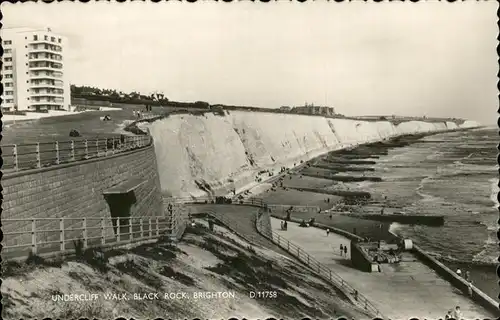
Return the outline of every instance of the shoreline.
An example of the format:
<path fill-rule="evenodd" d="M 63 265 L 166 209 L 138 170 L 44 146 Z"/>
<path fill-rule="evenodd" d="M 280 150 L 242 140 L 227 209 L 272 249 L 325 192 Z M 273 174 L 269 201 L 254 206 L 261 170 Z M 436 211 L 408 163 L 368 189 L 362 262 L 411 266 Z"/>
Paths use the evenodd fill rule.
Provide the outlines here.
<path fill-rule="evenodd" d="M 341 197 L 291 189 L 297 185 L 297 180 L 300 179 L 300 170 L 292 178 L 288 173 L 283 180 L 284 188 L 274 191 L 267 190 L 256 194 L 250 194 L 254 197 L 261 197 L 266 202 L 270 204 L 277 204 L 304 205 L 317 206 L 321 208 L 323 213 L 319 214 L 293 212 L 291 216 L 295 218 L 307 220 L 314 217 L 316 222 L 344 230 L 374 241 L 383 240 L 389 243 L 399 241 L 401 239 L 397 234 L 392 232 L 391 227 L 395 222 L 382 222 L 352 217 L 344 216 L 339 213 L 332 211 L 332 217 L 330 220 L 330 213 L 325 214 L 324 211 L 330 209 L 341 202 Z M 497 293 L 491 284 L 496 282 L 496 264 L 479 263 L 472 261 L 450 261 L 432 253 L 428 253 L 453 271 L 459 268 L 464 272 L 468 270 L 475 286 L 497 301 L 498 301 Z M 311 184 L 310 190 L 318 187 L 322 189 L 335 186 L 335 182 L 330 185 L 320 178 L 303 177 L 301 183 L 303 188 L 309 181 Z M 345 153 L 345 149 L 330 152 L 307 162 L 310 163 L 331 155 L 342 157 Z M 429 136 L 435 134 L 423 135 L 419 134 L 417 138 L 410 139 L 409 144 L 416 142 L 424 136 Z M 377 145 L 379 143 L 374 142 L 358 146 L 349 151 L 353 151 L 363 146 Z M 272 212 L 277 216 L 285 217 L 287 213 L 281 212 Z M 330 202 L 325 202 L 325 198 L 330 198 Z M 390 149 L 398 146 L 390 145 Z M 361 205 L 361 210 L 367 205 Z"/>

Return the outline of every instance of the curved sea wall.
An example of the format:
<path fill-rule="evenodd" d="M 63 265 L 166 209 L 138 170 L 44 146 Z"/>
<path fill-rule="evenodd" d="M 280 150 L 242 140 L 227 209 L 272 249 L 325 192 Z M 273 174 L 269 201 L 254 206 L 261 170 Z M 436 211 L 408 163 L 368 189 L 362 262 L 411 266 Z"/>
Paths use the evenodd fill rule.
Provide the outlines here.
<path fill-rule="evenodd" d="M 450 122 L 436 122 L 408 121 L 396 125 L 388 121 L 361 121 L 346 119 L 334 119 L 315 116 L 237 111 L 232 111 L 223 116 L 211 114 L 199 115 L 173 115 L 146 125 L 154 139 L 161 189 L 164 194 L 170 196 L 199 196 L 208 194 L 226 194 L 234 189 L 239 190 L 255 184 L 255 179 L 259 171 L 268 170 L 277 173 L 282 166 L 290 167 L 328 152 L 364 143 L 378 141 L 400 135 L 435 132 L 480 126 L 477 122 L 467 121 L 460 125 Z"/>
<path fill-rule="evenodd" d="M 6 233 L 26 231 L 26 233 L 6 236 L 3 242 L 4 246 L 32 244 L 32 219 L 39 219 L 36 226 L 37 230 L 57 230 L 60 226 L 59 218 L 67 218 L 65 228 L 77 228 L 74 235 L 67 234 L 67 239 L 81 237 L 82 218 L 105 218 L 108 226 L 112 217 L 110 205 L 106 199 L 104 193 L 114 187 L 129 183 L 125 188 L 134 188 L 131 193 L 135 201 L 128 207 L 121 207 L 122 213 L 128 208 L 128 216 L 140 218 L 160 215 L 163 211 L 157 168 L 155 151 L 152 145 L 146 147 L 105 157 L 73 162 L 36 169 L 4 174 L 2 178 L 3 196 L 2 211 L 2 231 Z M 37 242 L 55 241 L 54 245 L 59 246 L 59 232 L 39 232 L 36 237 Z M 101 234 L 99 219 L 88 220 L 88 227 L 92 229 L 87 236 L 100 238 Z M 108 228 L 105 236 L 113 236 L 113 230 Z"/>

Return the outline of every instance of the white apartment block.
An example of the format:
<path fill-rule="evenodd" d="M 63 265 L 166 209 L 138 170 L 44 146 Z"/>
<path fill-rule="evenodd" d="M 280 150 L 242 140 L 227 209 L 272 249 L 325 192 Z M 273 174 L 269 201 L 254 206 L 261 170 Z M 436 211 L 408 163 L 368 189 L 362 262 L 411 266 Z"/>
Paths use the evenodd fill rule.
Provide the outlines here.
<path fill-rule="evenodd" d="M 68 109 L 70 104 L 70 85 L 67 72 L 67 66 L 64 58 L 67 54 L 68 45 L 65 37 L 47 30 L 24 28 L 13 28 L 0 30 L 4 52 L 2 59 L 3 64 L 1 72 L 4 91 L 2 95 L 2 111 L 38 111 Z"/>

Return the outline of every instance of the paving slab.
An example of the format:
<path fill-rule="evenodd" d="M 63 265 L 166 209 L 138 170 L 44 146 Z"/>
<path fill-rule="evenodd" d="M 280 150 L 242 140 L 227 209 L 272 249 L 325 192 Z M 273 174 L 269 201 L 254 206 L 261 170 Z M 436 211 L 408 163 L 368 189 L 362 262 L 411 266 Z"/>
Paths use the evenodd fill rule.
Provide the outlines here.
<path fill-rule="evenodd" d="M 413 317 L 421 319 L 435 319 L 444 318 L 448 310 L 460 305 L 464 319 L 475 319 L 496 318 L 490 312 L 477 304 L 441 277 L 432 269 L 418 260 L 410 253 L 406 253 L 403 261 L 396 265 L 382 265 L 382 273 L 366 273 L 351 267 L 349 249 L 346 257 L 340 256 L 339 249 L 341 244 L 350 248 L 350 240 L 333 232 L 327 236 L 326 231 L 312 227 L 306 228 L 299 227 L 298 224 L 289 222 L 287 231 L 282 231 L 280 227 L 281 220 L 272 218 L 271 222 L 273 230 L 300 247 L 341 277 L 373 303 L 385 316 L 391 319 L 409 319 Z"/>

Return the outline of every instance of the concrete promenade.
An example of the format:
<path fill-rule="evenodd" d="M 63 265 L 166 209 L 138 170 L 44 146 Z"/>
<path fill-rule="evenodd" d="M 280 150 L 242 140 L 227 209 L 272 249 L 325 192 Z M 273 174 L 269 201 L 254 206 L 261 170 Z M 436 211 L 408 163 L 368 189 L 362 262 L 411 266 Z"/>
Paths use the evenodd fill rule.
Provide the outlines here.
<path fill-rule="evenodd" d="M 301 247 L 317 260 L 335 272 L 366 297 L 386 316 L 392 319 L 409 319 L 413 317 L 421 319 L 435 319 L 444 318 L 448 310 L 458 305 L 462 311 L 464 319 L 477 319 L 494 318 L 492 314 L 474 302 L 438 275 L 429 267 L 415 259 L 411 253 L 405 255 L 402 262 L 394 266 L 382 265 L 382 273 L 366 273 L 350 267 L 349 250 L 346 258 L 340 256 L 339 251 L 340 244 L 345 245 L 350 249 L 350 240 L 337 234 L 331 233 L 328 237 L 325 231 L 314 227 L 302 228 L 295 223 L 289 222 L 287 231 L 280 231 L 280 219 L 271 218 L 273 231 L 278 232 L 285 238 Z"/>

